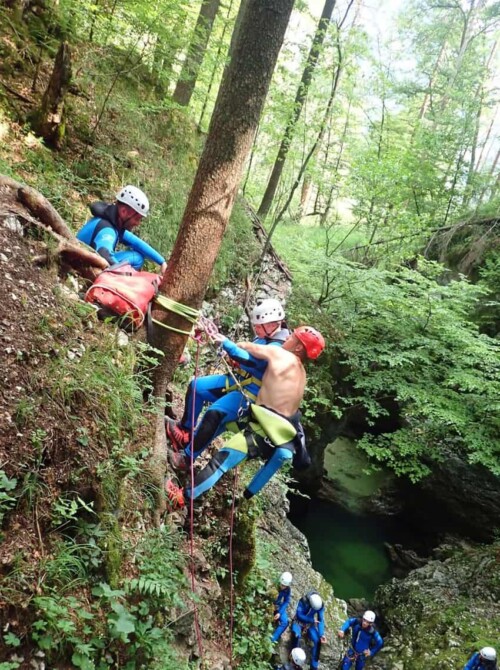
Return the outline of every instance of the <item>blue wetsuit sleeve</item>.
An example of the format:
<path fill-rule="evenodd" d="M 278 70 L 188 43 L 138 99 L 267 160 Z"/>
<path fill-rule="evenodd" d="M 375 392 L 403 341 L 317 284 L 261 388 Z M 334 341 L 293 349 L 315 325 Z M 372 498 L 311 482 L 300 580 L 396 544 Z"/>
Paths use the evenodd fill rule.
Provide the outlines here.
<path fill-rule="evenodd" d="M 227 338 L 221 343 L 224 350 L 232 359 L 248 368 L 257 369 L 264 369 L 267 365 L 267 361 L 262 359 L 258 359 L 252 356 L 246 351 L 237 346 L 237 345 Z"/>
<path fill-rule="evenodd" d="M 160 265 L 165 262 L 165 258 L 148 244 L 129 231 L 125 231 L 122 237 L 122 240 L 125 245 L 140 253 L 148 259 Z"/>
<path fill-rule="evenodd" d="M 282 466 L 287 460 L 292 460 L 293 452 L 288 449 L 280 447 L 276 447 L 271 457 L 257 472 L 248 485 L 244 492 L 244 498 L 249 499 L 259 492 L 268 482 L 272 477 Z"/>
<path fill-rule="evenodd" d="M 382 647 L 384 643 L 382 638 L 380 634 L 376 631 L 373 637 L 374 642 L 375 640 L 375 644 L 370 650 L 370 652 L 371 656 L 375 656 L 380 650 Z"/>
<path fill-rule="evenodd" d="M 300 600 L 297 609 L 296 616 L 299 621 L 303 623 L 308 623 L 312 624 L 315 623 L 315 611 L 311 610 L 308 606 L 307 610 L 301 601 Z"/>
<path fill-rule="evenodd" d="M 479 652 L 477 652 L 469 659 L 468 663 L 464 666 L 464 670 L 474 670 L 476 667 L 476 663 L 479 656 Z"/>
<path fill-rule="evenodd" d="M 288 607 L 290 600 L 290 596 L 291 592 L 288 588 L 287 590 L 280 591 L 274 603 L 276 610 L 281 616 L 285 613 Z"/>
<path fill-rule="evenodd" d="M 318 612 L 318 632 L 320 636 L 324 635 L 325 624 L 324 617 L 324 608 L 321 608 Z"/>
<path fill-rule="evenodd" d="M 105 258 L 111 265 L 117 261 L 114 253 L 118 237 L 117 233 L 111 226 L 107 226 L 98 232 L 94 240 L 93 245 L 98 254 Z"/>
<path fill-rule="evenodd" d="M 357 619 L 355 618 L 348 618 L 343 624 L 340 630 L 341 630 L 344 632 L 345 632 L 356 623 Z"/>

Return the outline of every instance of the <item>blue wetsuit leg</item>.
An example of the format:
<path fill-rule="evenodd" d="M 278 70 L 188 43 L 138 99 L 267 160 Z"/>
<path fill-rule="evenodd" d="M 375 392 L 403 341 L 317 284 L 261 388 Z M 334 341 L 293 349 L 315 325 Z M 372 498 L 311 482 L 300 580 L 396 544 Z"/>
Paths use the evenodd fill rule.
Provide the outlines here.
<path fill-rule="evenodd" d="M 276 642 L 281 636 L 284 632 L 288 626 L 289 621 L 286 612 L 280 615 L 280 617 L 277 628 L 275 630 L 271 638 L 272 642 Z"/>
<path fill-rule="evenodd" d="M 342 664 L 341 670 L 350 670 L 351 667 L 354 660 L 352 656 L 349 656 L 349 651 L 344 657 Z"/>
<path fill-rule="evenodd" d="M 294 646 L 299 646 L 300 641 L 302 634 L 302 628 L 298 622 L 294 620 L 291 627 L 292 635 L 294 639 Z"/>
<path fill-rule="evenodd" d="M 366 656 L 362 653 L 356 660 L 355 670 L 362 670 L 365 666 L 366 660 Z"/>
<path fill-rule="evenodd" d="M 186 395 L 184 413 L 180 423 L 185 430 L 190 430 L 193 426 L 193 397 L 194 399 L 194 424 L 195 426 L 205 403 L 213 403 L 223 395 L 227 380 L 227 375 L 210 375 L 196 378 L 195 394 L 193 393 L 194 387 L 194 379 L 189 384 Z"/>
<path fill-rule="evenodd" d="M 123 262 L 129 263 L 132 267 L 138 271 L 142 269 L 145 260 L 144 256 L 140 253 L 136 251 L 130 250 L 122 250 L 114 253 L 114 258 L 116 263 Z"/>
<path fill-rule="evenodd" d="M 311 662 L 310 666 L 311 670 L 318 668 L 319 664 L 320 642 L 321 637 L 316 627 L 312 626 L 308 630 L 308 638 L 312 641 L 313 645 L 311 653 Z"/>
<path fill-rule="evenodd" d="M 193 490 L 186 488 L 186 497 L 195 499 L 213 487 L 225 473 L 238 465 L 246 459 L 248 451 L 246 440 L 243 433 L 240 432 L 233 436 L 225 446 L 221 448 L 206 466 L 195 477 Z"/>
<path fill-rule="evenodd" d="M 194 459 L 198 458 L 207 446 L 219 435 L 226 430 L 226 424 L 232 421 L 236 421 L 240 415 L 240 410 L 246 409 L 248 403 L 244 395 L 239 391 L 233 391 L 224 395 L 210 405 L 194 433 L 193 447 Z M 185 450 L 186 457 L 191 458 L 191 444 Z"/>

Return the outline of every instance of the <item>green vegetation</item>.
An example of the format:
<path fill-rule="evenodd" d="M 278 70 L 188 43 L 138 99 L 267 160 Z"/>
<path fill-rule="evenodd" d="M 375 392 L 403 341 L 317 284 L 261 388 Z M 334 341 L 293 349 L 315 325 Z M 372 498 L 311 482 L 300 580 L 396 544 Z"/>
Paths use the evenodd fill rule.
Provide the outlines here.
<path fill-rule="evenodd" d="M 286 306 L 291 325 L 308 322 L 322 330 L 328 343 L 327 351 L 311 370 L 303 411 L 311 440 L 324 437 L 332 423 L 357 436 L 373 468 L 388 466 L 395 474 L 417 481 L 452 454 L 500 475 L 500 423 L 498 207 L 499 196 L 496 68 L 499 3 L 434 4 L 427 0 L 407 0 L 394 27 L 396 39 L 373 41 L 365 6 L 356 17 L 334 13 L 288 149 L 287 159 L 266 226 L 273 231 L 273 244 L 293 271 L 293 293 Z M 113 329 L 97 324 L 91 307 L 66 302 L 62 291 L 44 292 L 43 281 L 54 285 L 55 277 L 44 273 L 39 293 L 50 297 L 39 311 L 19 300 L 19 321 L 28 333 L 11 358 L 18 377 L 12 384 L 13 404 L 8 411 L 10 438 L 0 445 L 0 537 L 2 544 L 1 655 L 44 653 L 51 668 L 184 668 L 174 653 L 172 625 L 193 609 L 186 585 L 184 536 L 168 528 L 153 528 L 152 512 L 157 491 L 148 462 L 157 407 L 144 400 L 150 390 L 152 352 L 138 342 L 120 348 Z M 217 95 L 240 2 L 221 4 L 188 109 L 172 99 L 200 5 L 186 0 L 49 1 L 42 3 L 3 2 L 0 11 L 0 172 L 40 189 L 75 232 L 88 217 L 90 201 L 111 200 L 121 184 L 134 183 L 146 190 L 153 207 L 139 234 L 168 257 L 178 231 Z M 243 670 L 268 668 L 268 561 L 254 534 L 265 501 L 241 506 L 235 523 L 237 587 L 234 640 L 235 663 Z M 244 195 L 257 209 L 291 115 L 299 76 L 317 20 L 306 2 L 299 2 L 294 16 L 300 32 L 286 38 L 244 179 Z M 249 302 L 254 298 L 261 249 L 241 198 L 237 199 L 206 297 L 210 301 L 229 283 L 247 284 Z M 74 86 L 65 101 L 65 145 L 56 153 L 32 132 L 29 120 L 42 99 L 61 40 L 71 44 Z M 216 625 L 227 631 L 228 597 L 227 493 L 214 492 L 209 499 L 215 511 L 196 522 L 198 538 L 223 591 L 214 608 Z M 429 628 L 437 631 L 457 617 L 470 644 L 493 640 L 495 630 L 467 620 L 465 599 L 429 619 Z M 230 329 L 243 312 L 243 305 L 230 305 L 218 316 L 222 329 Z M 193 368 L 178 370 L 177 386 L 184 387 Z M 445 660 L 445 650 L 436 636 L 437 661 Z M 14 661 L 0 664 L 0 670 L 19 667 Z M 44 239 L 50 254 L 56 243 Z"/>

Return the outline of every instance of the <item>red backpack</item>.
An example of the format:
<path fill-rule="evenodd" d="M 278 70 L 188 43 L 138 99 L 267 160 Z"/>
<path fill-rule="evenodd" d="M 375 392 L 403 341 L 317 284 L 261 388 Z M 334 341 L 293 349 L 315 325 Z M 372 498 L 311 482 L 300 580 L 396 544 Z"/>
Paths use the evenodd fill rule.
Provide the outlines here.
<path fill-rule="evenodd" d="M 147 313 L 149 304 L 157 294 L 161 278 L 158 274 L 136 270 L 129 264 L 111 266 L 100 273 L 85 295 L 85 301 L 98 305 L 112 315 L 125 317 L 134 329 L 142 326 Z"/>

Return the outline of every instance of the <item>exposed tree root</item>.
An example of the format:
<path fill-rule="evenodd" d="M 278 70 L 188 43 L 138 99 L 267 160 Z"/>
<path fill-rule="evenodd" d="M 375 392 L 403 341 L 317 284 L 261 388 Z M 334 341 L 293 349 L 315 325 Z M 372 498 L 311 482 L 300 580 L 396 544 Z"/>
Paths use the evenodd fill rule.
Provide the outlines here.
<path fill-rule="evenodd" d="M 29 226 L 42 230 L 57 242 L 56 247 L 33 258 L 33 262 L 38 265 L 46 264 L 55 258 L 64 266 L 71 268 L 85 278 L 93 280 L 99 272 L 108 266 L 107 261 L 99 255 L 79 243 L 75 236 L 66 223 L 46 198 L 33 188 L 22 184 L 4 175 L 0 175 L 0 216 L 6 216 L 13 215 Z"/>

